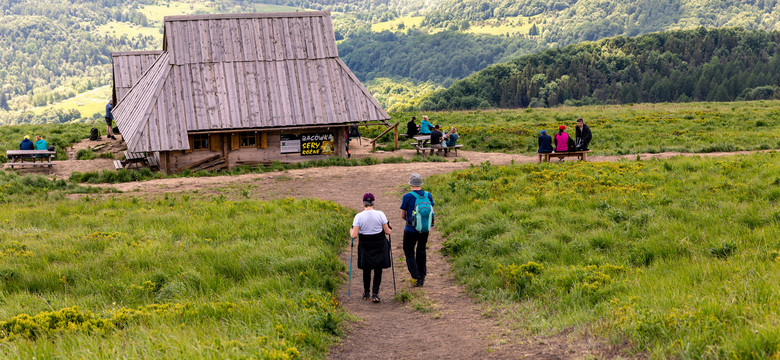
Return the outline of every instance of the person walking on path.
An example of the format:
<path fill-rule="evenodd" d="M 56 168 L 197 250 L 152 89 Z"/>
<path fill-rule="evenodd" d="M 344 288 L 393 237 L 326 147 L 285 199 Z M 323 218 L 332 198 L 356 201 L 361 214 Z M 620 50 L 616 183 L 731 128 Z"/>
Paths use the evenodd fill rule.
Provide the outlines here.
<path fill-rule="evenodd" d="M 583 118 L 579 118 L 576 120 L 575 139 L 575 149 L 578 151 L 587 151 L 590 142 L 592 138 L 591 130 L 588 125 L 584 124 Z"/>
<path fill-rule="evenodd" d="M 106 104 L 106 109 L 105 120 L 107 124 L 107 137 L 116 140 L 116 138 L 113 133 L 112 127 L 113 117 L 112 113 L 113 105 L 113 99 L 109 99 L 109 101 L 107 105 Z"/>
<path fill-rule="evenodd" d="M 427 274 L 426 259 L 426 247 L 429 234 L 429 229 L 433 224 L 433 208 L 434 202 L 431 194 L 422 190 L 423 181 L 421 174 L 414 173 L 410 175 L 409 184 L 412 190 L 403 196 L 401 207 L 401 212 L 402 218 L 405 222 L 403 241 L 403 249 L 407 264 L 408 269 L 413 280 L 412 286 L 423 286 Z M 427 211 L 428 218 L 425 217 Z"/>
<path fill-rule="evenodd" d="M 375 198 L 373 194 L 367 192 L 363 197 L 364 210 L 355 216 L 350 231 L 350 237 L 359 239 L 357 264 L 359 269 L 363 269 L 363 280 L 364 288 L 363 299 L 376 303 L 380 302 L 379 292 L 383 269 L 392 266 L 389 254 L 390 250 L 390 245 L 385 235 L 392 233 L 386 216 L 383 212 L 374 209 Z M 373 272 L 373 288 L 371 284 L 372 270 Z"/>

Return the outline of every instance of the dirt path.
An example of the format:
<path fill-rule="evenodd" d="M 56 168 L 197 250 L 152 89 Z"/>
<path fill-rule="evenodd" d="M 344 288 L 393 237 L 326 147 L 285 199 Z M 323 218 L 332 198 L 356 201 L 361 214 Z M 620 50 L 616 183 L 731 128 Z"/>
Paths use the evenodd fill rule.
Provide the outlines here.
<path fill-rule="evenodd" d="M 456 283 L 447 260 L 440 252 L 443 238 L 434 230 L 429 240 L 428 257 L 429 274 L 424 288 L 414 289 L 416 299 L 425 299 L 423 307 L 426 312 L 416 311 L 413 305 L 392 302 L 393 282 L 391 270 L 385 270 L 380 294 L 384 300 L 380 305 L 361 300 L 362 282 L 359 269 L 353 273 L 352 297 L 348 301 L 346 283 L 338 295 L 346 310 L 361 319 L 349 325 L 347 338 L 331 350 L 330 359 L 537 359 L 606 358 L 621 357 L 621 349 L 607 345 L 604 341 L 569 332 L 547 337 L 536 337 L 514 331 L 512 324 L 502 323 L 504 317 L 491 315 L 487 304 L 477 304 L 465 294 L 464 288 Z M 289 197 L 316 198 L 333 201 L 358 210 L 362 210 L 361 197 L 364 192 L 373 192 L 377 198 L 377 209 L 385 212 L 397 228 L 392 241 L 398 290 L 409 289 L 409 276 L 402 258 L 402 235 L 399 205 L 410 173 L 417 172 L 425 177 L 464 168 L 486 161 L 497 164 L 536 162 L 536 156 L 468 152 L 461 153 L 469 162 L 387 164 L 358 167 L 336 167 L 301 169 L 274 173 L 195 178 L 163 179 L 144 182 L 109 185 L 131 196 L 145 197 L 163 193 L 195 193 L 208 196 L 222 194 L 227 196 L 266 199 Z M 615 161 L 621 158 L 636 160 L 637 155 L 626 156 L 592 157 L 592 161 Z M 663 158 L 686 154 L 666 153 L 662 154 L 641 154 L 642 159 Z M 348 247 L 342 257 L 348 263 L 349 253 Z M 373 156 L 399 156 L 398 152 Z M 724 153 L 711 153 L 703 156 L 720 156 Z M 402 151 L 403 156 L 410 156 L 409 151 Z"/>

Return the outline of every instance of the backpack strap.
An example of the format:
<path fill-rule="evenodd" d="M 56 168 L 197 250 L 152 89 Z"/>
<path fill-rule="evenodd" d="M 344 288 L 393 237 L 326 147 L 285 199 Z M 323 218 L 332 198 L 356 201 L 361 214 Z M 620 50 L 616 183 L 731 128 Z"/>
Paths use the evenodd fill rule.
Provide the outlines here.
<path fill-rule="evenodd" d="M 423 199 L 427 198 L 428 194 L 427 192 L 424 192 L 422 196 L 415 192 L 417 191 L 411 191 L 410 193 L 416 198 L 420 200 L 425 200 Z"/>

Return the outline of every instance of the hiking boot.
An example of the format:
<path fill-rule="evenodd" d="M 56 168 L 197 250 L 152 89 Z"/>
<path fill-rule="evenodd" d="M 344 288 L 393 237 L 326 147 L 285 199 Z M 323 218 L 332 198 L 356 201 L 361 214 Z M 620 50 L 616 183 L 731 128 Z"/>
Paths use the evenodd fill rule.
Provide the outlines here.
<path fill-rule="evenodd" d="M 364 292 L 362 298 L 363 296 L 363 299 L 367 301 L 371 299 L 369 293 L 370 292 Z"/>
<path fill-rule="evenodd" d="M 109 137 L 114 140 L 116 140 L 116 137 L 112 135 Z"/>
<path fill-rule="evenodd" d="M 377 303 L 381 302 L 381 300 L 378 296 L 378 294 L 373 294 L 371 300 L 373 303 Z"/>

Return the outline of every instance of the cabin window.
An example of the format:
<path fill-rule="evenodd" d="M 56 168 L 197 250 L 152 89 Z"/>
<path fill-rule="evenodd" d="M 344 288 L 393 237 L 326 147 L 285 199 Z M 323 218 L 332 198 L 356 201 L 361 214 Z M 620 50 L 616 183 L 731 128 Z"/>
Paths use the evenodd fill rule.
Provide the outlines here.
<path fill-rule="evenodd" d="M 207 134 L 196 134 L 194 135 L 193 136 L 193 150 L 208 150 L 209 148 L 209 135 Z"/>
<path fill-rule="evenodd" d="M 255 132 L 243 132 L 239 134 L 240 138 L 240 147 L 256 147 L 257 143 L 256 140 L 256 136 Z"/>

